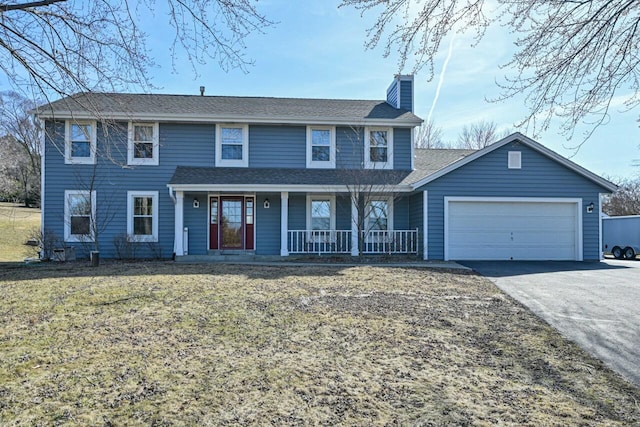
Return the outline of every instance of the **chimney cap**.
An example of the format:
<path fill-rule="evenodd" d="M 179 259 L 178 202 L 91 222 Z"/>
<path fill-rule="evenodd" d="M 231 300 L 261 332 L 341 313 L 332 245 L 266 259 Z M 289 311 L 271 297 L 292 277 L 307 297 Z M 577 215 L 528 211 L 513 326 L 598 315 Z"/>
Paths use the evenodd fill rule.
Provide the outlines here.
<path fill-rule="evenodd" d="M 205 86 L 200 86 L 200 96 L 204 96 L 205 90 Z"/>

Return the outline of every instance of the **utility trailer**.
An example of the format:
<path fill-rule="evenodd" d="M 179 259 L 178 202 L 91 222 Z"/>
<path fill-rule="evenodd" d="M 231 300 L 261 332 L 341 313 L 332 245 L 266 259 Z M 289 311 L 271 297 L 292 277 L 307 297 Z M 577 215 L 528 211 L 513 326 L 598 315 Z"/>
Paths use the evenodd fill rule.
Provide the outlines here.
<path fill-rule="evenodd" d="M 604 254 L 610 254 L 617 259 L 635 259 L 637 254 L 640 254 L 640 215 L 634 215 L 632 216 L 623 216 L 602 218 L 602 241 Z"/>

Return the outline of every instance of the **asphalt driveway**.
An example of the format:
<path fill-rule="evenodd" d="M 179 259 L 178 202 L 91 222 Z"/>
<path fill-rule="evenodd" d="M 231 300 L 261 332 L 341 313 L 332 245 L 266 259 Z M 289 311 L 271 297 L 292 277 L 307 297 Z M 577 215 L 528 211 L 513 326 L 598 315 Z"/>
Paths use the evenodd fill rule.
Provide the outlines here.
<path fill-rule="evenodd" d="M 605 260 L 601 262 L 518 262 L 514 261 L 496 262 L 461 262 L 494 282 L 501 289 L 526 306 L 562 333 L 636 385 L 640 386 L 640 261 Z"/>

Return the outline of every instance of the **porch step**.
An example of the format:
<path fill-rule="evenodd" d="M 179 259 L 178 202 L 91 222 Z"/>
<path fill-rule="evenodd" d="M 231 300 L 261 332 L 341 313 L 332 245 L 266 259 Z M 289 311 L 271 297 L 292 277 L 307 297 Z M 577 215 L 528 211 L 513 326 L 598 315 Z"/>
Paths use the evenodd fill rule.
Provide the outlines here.
<path fill-rule="evenodd" d="M 182 262 L 242 262 L 255 261 L 257 260 L 257 256 L 253 254 L 212 254 L 208 255 L 188 255 L 177 257 L 175 261 Z"/>

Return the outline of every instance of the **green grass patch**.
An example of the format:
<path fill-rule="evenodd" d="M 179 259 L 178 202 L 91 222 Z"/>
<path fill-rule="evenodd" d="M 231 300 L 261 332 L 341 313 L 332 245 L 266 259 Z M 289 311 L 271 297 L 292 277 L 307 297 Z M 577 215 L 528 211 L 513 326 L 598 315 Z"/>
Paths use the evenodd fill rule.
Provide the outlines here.
<path fill-rule="evenodd" d="M 28 257 L 33 257 L 37 255 L 37 248 L 23 245 L 33 232 L 40 227 L 40 222 L 41 214 L 40 209 L 26 208 L 10 203 L 0 203 L 0 262 L 6 262 L 21 261 Z"/>
<path fill-rule="evenodd" d="M 98 269 L 79 263 L 0 267 L 0 290 L 3 296 L 0 318 L 0 425 L 121 425 L 125 424 L 186 425 L 272 424 L 277 425 L 495 425 L 627 425 L 640 422 L 640 391 L 568 341 L 484 279 L 471 273 L 421 269 L 354 267 L 275 267 L 175 264 L 170 262 L 118 263 L 105 261 Z"/>

